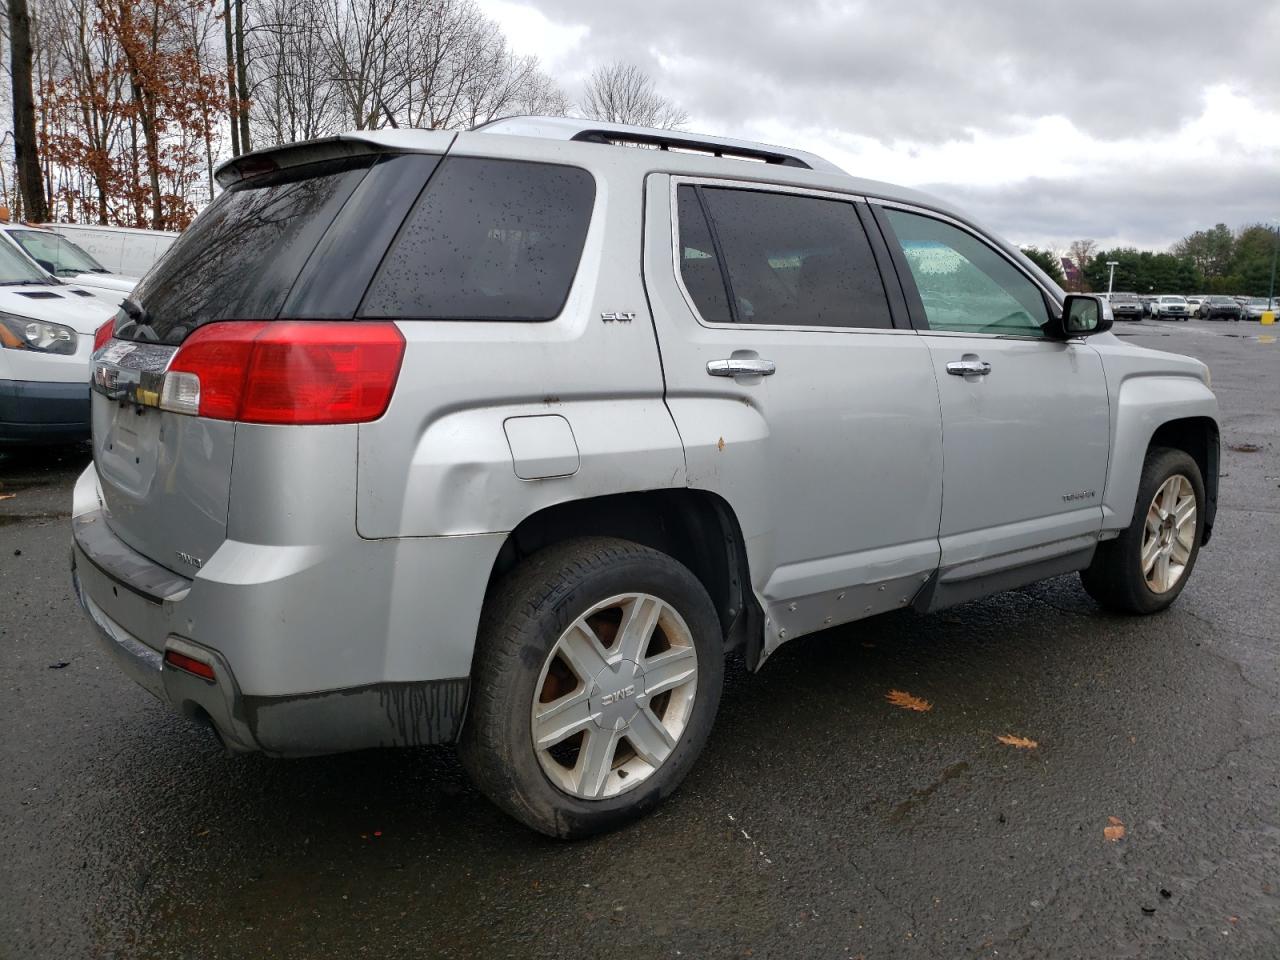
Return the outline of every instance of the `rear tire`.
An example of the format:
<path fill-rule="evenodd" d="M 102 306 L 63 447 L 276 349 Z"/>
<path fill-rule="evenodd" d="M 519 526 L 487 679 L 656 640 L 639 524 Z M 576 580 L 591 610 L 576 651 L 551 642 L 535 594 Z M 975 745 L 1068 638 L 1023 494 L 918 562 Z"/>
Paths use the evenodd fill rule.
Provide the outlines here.
<path fill-rule="evenodd" d="M 1132 521 L 1118 538 L 1099 544 L 1091 565 L 1080 574 L 1085 589 L 1101 606 L 1114 612 L 1139 615 L 1153 614 L 1169 607 L 1179 596 L 1193 570 L 1203 535 L 1205 494 L 1202 476 L 1194 459 L 1182 450 L 1157 447 L 1150 449 L 1143 467 Z M 1193 517 L 1182 516 L 1188 502 L 1192 501 Z"/>
<path fill-rule="evenodd" d="M 709 735 L 720 698 L 724 666 L 724 646 L 718 615 L 705 589 L 687 567 L 665 554 L 626 540 L 585 537 L 556 544 L 526 559 L 493 589 L 483 612 L 472 673 L 471 700 L 458 748 L 463 762 L 474 783 L 491 801 L 527 826 L 552 837 L 577 838 L 615 829 L 649 812 L 674 790 L 693 766 Z"/>

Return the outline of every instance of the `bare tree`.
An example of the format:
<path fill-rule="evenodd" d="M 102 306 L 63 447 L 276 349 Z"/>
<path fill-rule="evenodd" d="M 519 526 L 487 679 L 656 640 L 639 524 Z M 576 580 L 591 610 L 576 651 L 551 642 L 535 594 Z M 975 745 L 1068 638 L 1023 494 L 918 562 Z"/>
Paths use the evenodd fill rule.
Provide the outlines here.
<path fill-rule="evenodd" d="M 16 173 L 25 217 L 40 222 L 49 218 L 38 152 L 35 117 L 35 103 L 32 80 L 33 68 L 33 54 L 30 17 L 26 0 L 9 0 L 8 6 Z"/>
<path fill-rule="evenodd" d="M 1097 250 L 1097 242 L 1091 239 L 1080 239 L 1072 242 L 1069 247 L 1069 256 L 1074 262 L 1076 266 L 1078 279 L 1071 283 L 1076 292 L 1083 291 L 1086 285 L 1084 277 L 1087 269 Z"/>
<path fill-rule="evenodd" d="M 579 109 L 588 118 L 638 126 L 677 129 L 687 122 L 687 114 L 673 102 L 657 93 L 653 80 L 635 65 L 621 61 L 595 68 L 587 82 Z"/>
<path fill-rule="evenodd" d="M 270 145 L 317 138 L 345 125 L 337 109 L 336 90 L 327 46 L 314 10 L 313 0 L 261 0 L 255 11 L 255 41 L 252 47 L 251 72 L 254 79 L 251 89 L 255 105 L 253 128 L 257 142 Z"/>

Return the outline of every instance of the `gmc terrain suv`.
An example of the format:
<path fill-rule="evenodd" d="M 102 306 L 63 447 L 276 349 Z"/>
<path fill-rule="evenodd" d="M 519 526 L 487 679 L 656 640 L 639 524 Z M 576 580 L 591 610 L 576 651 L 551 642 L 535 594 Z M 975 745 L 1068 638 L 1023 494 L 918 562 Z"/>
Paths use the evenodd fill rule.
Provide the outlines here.
<path fill-rule="evenodd" d="M 758 144 L 562 119 L 516 118 L 468 132 L 368 131 L 241 156 L 217 171 L 223 190 L 97 335 L 92 381 L 94 462 L 76 484 L 73 513 L 75 586 L 97 637 L 128 674 L 179 712 L 209 724 L 229 749 L 290 757 L 372 747 L 455 742 L 479 789 L 531 828 L 569 838 L 608 829 L 650 810 L 682 781 L 709 736 L 729 651 L 756 669 L 786 640 L 904 607 L 926 612 L 1071 571 L 1106 609 L 1153 614 L 1177 599 L 1213 526 L 1218 479 L 1217 407 L 1203 363 L 1122 343 L 1100 298 L 1065 295 L 1017 250 L 931 196 L 849 176 L 817 156 Z"/>

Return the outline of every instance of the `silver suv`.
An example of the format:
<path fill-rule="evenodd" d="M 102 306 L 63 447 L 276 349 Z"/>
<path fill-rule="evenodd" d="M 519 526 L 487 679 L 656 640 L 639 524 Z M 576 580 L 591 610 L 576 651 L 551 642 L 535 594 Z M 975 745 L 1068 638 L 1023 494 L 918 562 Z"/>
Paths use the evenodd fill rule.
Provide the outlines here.
<path fill-rule="evenodd" d="M 758 144 L 567 120 L 521 118 L 466 132 L 368 131 L 241 156 L 217 172 L 225 191 L 182 236 L 100 335 L 93 366 L 94 463 L 77 482 L 73 513 L 75 586 L 98 639 L 132 677 L 182 714 L 209 724 L 229 749 L 292 757 L 372 747 L 456 742 L 473 780 L 494 802 L 536 830 L 568 838 L 611 828 L 655 807 L 689 772 L 713 725 L 726 655 L 736 651 L 754 671 L 785 640 L 907 606 L 923 613 L 1075 570 L 1089 593 L 1112 611 L 1152 614 L 1175 601 L 1213 527 L 1219 456 L 1216 404 L 1203 363 L 1116 340 L 1105 302 L 1063 293 L 1018 251 L 929 195 L 850 177 L 817 156 Z"/>

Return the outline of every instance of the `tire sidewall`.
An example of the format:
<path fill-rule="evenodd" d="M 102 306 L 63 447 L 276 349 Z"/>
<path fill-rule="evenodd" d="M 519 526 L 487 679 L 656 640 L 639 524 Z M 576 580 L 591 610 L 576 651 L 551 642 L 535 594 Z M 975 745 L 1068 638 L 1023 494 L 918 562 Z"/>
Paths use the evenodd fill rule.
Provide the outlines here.
<path fill-rule="evenodd" d="M 517 633 L 521 669 L 514 673 L 506 693 L 510 707 L 502 724 L 498 762 L 506 765 L 520 792 L 512 797 L 532 825 L 552 835 L 569 838 L 606 831 L 649 812 L 680 784 L 704 746 L 717 711 L 723 677 L 724 655 L 718 616 L 704 588 L 688 569 L 670 557 L 644 548 L 612 563 L 591 568 L 535 601 L 532 616 L 525 618 Z M 697 688 L 692 711 L 679 741 L 667 761 L 637 786 L 612 798 L 588 801 L 563 792 L 544 774 L 533 747 L 531 714 L 535 691 L 544 664 L 564 631 L 587 610 L 611 596 L 638 592 L 651 594 L 673 606 L 690 630 L 698 662 Z"/>

